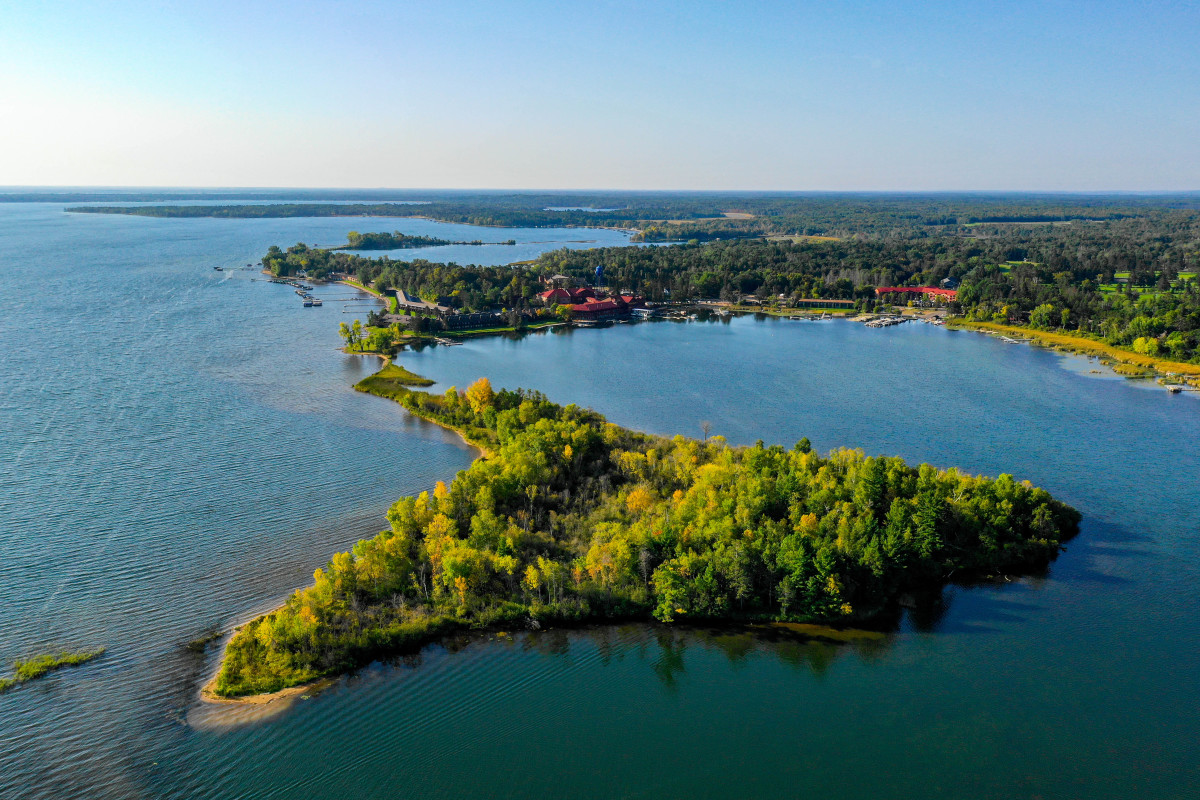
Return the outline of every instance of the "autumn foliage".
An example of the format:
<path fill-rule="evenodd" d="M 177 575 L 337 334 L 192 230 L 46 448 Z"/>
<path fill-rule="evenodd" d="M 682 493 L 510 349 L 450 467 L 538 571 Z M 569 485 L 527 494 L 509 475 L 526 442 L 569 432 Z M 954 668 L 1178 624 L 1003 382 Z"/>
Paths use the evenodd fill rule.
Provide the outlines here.
<path fill-rule="evenodd" d="M 1040 489 L 1005 475 L 993 480 L 843 449 L 820 457 L 804 441 L 789 450 L 779 446 L 730 447 L 721 440 L 666 439 L 623 429 L 580 407 L 554 405 L 538 392 L 495 390 L 483 379 L 463 393 L 404 391 L 395 398 L 414 413 L 454 428 L 490 451 L 448 485 L 397 501 L 388 512 L 389 529 L 336 556 L 314 575 L 313 585 L 292 595 L 281 609 L 247 624 L 231 641 L 216 689 L 225 696 L 265 692 L 353 668 L 381 655 L 418 645 L 456 626 L 517 625 L 621 617 L 653 617 L 663 622 L 691 619 L 761 619 L 865 624 L 890 612 L 904 592 L 940 586 L 950 577 L 1043 569 L 1077 527 L 1078 514 Z"/>

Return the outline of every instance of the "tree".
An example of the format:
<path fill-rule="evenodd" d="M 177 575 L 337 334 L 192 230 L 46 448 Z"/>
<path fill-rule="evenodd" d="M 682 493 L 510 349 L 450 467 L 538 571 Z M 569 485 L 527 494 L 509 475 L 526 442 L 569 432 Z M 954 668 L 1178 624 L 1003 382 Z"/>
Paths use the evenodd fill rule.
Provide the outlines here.
<path fill-rule="evenodd" d="M 712 429 L 712 423 L 706 420 L 700 422 L 700 427 L 703 434 L 703 441 L 707 442 Z"/>
<path fill-rule="evenodd" d="M 466 398 L 474 414 L 481 414 L 488 408 L 492 406 L 495 394 L 487 377 L 482 377 L 473 383 L 466 391 Z"/>
<path fill-rule="evenodd" d="M 1043 304 L 1036 307 L 1030 314 L 1030 326 L 1036 328 L 1045 330 L 1051 327 L 1051 322 L 1053 318 L 1054 308 L 1053 304 Z"/>

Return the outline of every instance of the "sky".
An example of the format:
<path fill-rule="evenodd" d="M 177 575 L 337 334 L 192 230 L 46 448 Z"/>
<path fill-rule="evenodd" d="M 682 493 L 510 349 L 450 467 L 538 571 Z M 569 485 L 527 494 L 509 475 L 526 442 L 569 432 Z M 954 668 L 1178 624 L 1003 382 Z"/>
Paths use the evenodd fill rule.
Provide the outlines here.
<path fill-rule="evenodd" d="M 59 2 L 0 0 L 0 186 L 106 186 L 919 191 L 948 190 L 1107 191 L 1200 191 L 1200 3 L 1192 2 L 733 2 L 377 2 Z"/>

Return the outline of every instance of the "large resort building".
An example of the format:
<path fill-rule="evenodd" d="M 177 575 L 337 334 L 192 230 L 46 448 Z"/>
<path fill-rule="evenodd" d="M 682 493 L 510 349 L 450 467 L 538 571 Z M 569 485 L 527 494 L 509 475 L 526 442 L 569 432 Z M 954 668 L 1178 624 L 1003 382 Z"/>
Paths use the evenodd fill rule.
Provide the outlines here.
<path fill-rule="evenodd" d="M 578 322 L 604 322 L 628 317 L 631 309 L 645 305 L 642 297 L 631 294 L 610 294 L 604 290 L 587 287 L 571 288 L 563 286 L 556 286 L 539 294 L 538 298 L 546 307 L 563 306 L 568 310 L 572 320 Z M 556 284 L 566 280 L 565 276 L 555 276 L 549 280 Z"/>
<path fill-rule="evenodd" d="M 915 299 L 938 302 L 949 302 L 955 300 L 957 296 L 957 289 L 928 286 L 922 287 L 880 287 L 875 290 L 876 296 L 881 300 L 893 300 L 902 299 L 906 296 Z"/>

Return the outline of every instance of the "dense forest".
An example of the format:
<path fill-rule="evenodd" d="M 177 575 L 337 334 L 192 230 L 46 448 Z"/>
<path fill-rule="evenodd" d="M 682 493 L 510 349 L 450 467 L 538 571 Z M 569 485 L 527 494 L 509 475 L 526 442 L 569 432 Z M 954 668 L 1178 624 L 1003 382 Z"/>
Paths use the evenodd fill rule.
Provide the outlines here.
<path fill-rule="evenodd" d="M 360 233 L 356 231 L 350 231 L 347 235 L 347 244 L 344 249 L 365 250 L 386 250 L 449 245 L 456 243 L 452 241 L 428 236 L 407 235 L 398 231 L 390 233 L 384 232 L 376 232 Z"/>
<path fill-rule="evenodd" d="M 969 235 L 871 236 L 790 241 L 747 239 L 657 247 L 627 247 L 553 251 L 522 267 L 478 267 L 364 258 L 297 245 L 285 251 L 272 247 L 263 264 L 279 275 L 302 271 L 317 279 L 342 271 L 378 288 L 398 287 L 426 299 L 449 298 L 465 310 L 527 307 L 540 287 L 539 278 L 561 272 L 581 284 L 593 280 L 597 266 L 603 266 L 606 285 L 657 301 L 705 298 L 731 300 L 747 295 L 788 300 L 809 297 L 855 299 L 872 308 L 875 287 L 890 285 L 929 285 L 950 277 L 959 283 L 959 297 L 952 310 L 972 320 L 996 321 L 1078 333 L 1118 346 L 1184 361 L 1200 358 L 1200 212 L 1156 207 L 1135 216 L 1116 215 L 1107 221 L 1077 221 L 1058 224 L 989 223 L 970 226 Z"/>
<path fill-rule="evenodd" d="M 429 236 L 407 235 L 397 231 L 391 233 L 383 232 L 360 233 L 352 230 L 347 236 L 348 244 L 342 247 L 333 249 L 368 250 L 386 250 L 419 248 L 435 246 L 458 245 L 480 246 L 489 244 L 506 245 L 515 245 L 516 241 L 511 239 L 500 242 L 485 242 L 481 240 L 461 241 L 447 240 Z"/>
<path fill-rule="evenodd" d="M 783 620 L 862 625 L 890 618 L 904 592 L 940 587 L 949 579 L 1044 569 L 1077 528 L 1079 514 L 1041 490 L 1005 475 L 993 480 L 843 449 L 821 457 L 803 440 L 790 450 L 780 446 L 730 447 L 719 436 L 706 441 L 651 436 L 614 426 L 592 411 L 554 404 L 535 391 L 494 391 L 484 378 L 465 391 L 425 394 L 383 377 L 364 381 L 358 388 L 394 398 L 415 414 L 452 427 L 488 452 L 449 485 L 395 502 L 387 514 L 389 529 L 336 556 L 279 610 L 248 623 L 231 640 L 214 689 L 226 697 L 271 691 L 348 669 L 456 626 L 526 625 L 608 618 L 654 618 L 663 622 L 694 620 Z"/>

